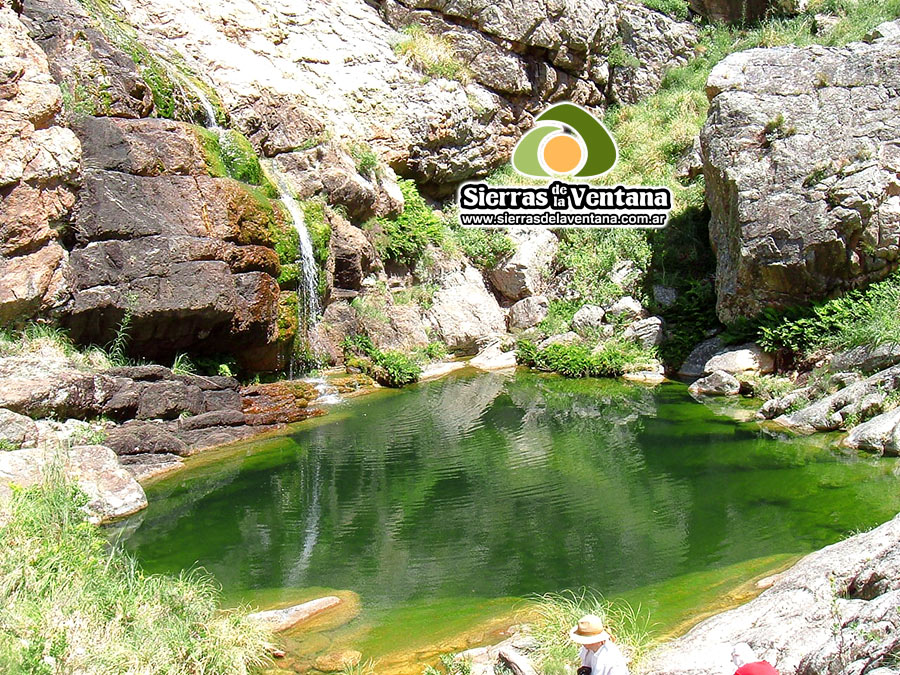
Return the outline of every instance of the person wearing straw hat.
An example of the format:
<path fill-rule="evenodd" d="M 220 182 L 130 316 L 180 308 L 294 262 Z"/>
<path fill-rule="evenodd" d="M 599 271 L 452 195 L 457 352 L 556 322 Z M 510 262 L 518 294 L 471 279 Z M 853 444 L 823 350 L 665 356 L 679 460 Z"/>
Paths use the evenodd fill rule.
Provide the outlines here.
<path fill-rule="evenodd" d="M 604 627 L 601 618 L 595 615 L 587 615 L 582 617 L 570 632 L 570 639 L 581 646 L 580 657 L 582 666 L 578 670 L 578 675 L 629 675 L 626 661 L 620 650 Z"/>
<path fill-rule="evenodd" d="M 738 668 L 733 675 L 779 675 L 775 668 L 767 662 L 759 659 L 748 643 L 739 643 L 734 646 L 732 653 L 732 661 Z"/>

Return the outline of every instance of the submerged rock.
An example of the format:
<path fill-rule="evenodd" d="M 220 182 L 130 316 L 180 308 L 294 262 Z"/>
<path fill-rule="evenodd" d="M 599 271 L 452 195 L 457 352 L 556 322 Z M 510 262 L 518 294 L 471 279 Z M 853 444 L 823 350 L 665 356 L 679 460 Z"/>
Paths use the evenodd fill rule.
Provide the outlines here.
<path fill-rule="evenodd" d="M 864 672 L 866 664 L 896 648 L 896 639 L 900 624 L 900 521 L 899 517 L 867 533 L 857 535 L 807 556 L 789 570 L 780 575 L 774 585 L 750 603 L 702 622 L 683 637 L 657 649 L 647 658 L 646 675 L 717 675 L 733 671 L 730 656 L 732 646 L 739 642 L 747 642 L 782 673 L 852 675 Z"/>
<path fill-rule="evenodd" d="M 262 611 L 249 614 L 247 619 L 260 623 L 273 632 L 281 632 L 294 627 L 299 623 L 340 604 L 342 600 L 335 596 L 327 596 L 286 608 Z"/>

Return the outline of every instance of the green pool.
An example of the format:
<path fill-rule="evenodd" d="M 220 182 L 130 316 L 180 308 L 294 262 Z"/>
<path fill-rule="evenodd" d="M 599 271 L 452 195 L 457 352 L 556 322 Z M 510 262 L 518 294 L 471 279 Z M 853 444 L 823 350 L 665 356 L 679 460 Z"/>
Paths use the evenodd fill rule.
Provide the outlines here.
<path fill-rule="evenodd" d="M 286 663 L 302 671 L 320 654 L 347 646 L 398 668 L 439 651 L 486 639 L 515 618 L 511 614 L 529 594 L 588 586 L 644 604 L 663 631 L 720 602 L 742 582 L 855 531 L 882 523 L 900 511 L 900 480 L 896 460 L 848 458 L 832 450 L 832 437 L 794 438 L 773 434 L 691 400 L 684 385 L 670 382 L 655 388 L 600 380 L 570 380 L 532 373 L 468 374 L 394 391 L 383 391 L 335 406 L 330 415 L 297 425 L 281 436 L 242 445 L 149 487 L 150 508 L 131 523 L 124 542 L 150 572 L 171 572 L 200 565 L 216 577 L 229 601 L 268 605 L 295 601 L 333 590 L 345 592 L 347 611 L 288 638 L 294 658 Z"/>

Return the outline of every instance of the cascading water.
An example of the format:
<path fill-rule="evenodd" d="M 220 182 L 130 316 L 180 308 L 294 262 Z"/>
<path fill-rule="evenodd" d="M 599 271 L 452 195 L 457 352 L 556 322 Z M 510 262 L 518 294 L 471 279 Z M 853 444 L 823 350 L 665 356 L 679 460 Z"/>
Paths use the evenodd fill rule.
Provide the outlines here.
<path fill-rule="evenodd" d="M 314 257 L 312 241 L 306 226 L 303 212 L 300 206 L 294 198 L 288 185 L 286 176 L 278 170 L 274 163 L 269 163 L 267 168 L 278 190 L 278 198 L 283 203 L 291 218 L 299 239 L 299 248 L 297 262 L 300 267 L 300 285 L 299 290 L 301 297 L 299 321 L 301 328 L 309 329 L 317 321 L 320 310 L 318 296 L 318 275 Z"/>
<path fill-rule="evenodd" d="M 299 248 L 296 261 L 300 269 L 300 284 L 298 291 L 300 298 L 298 305 L 298 325 L 303 334 L 308 334 L 309 330 L 318 320 L 320 309 L 318 294 L 318 274 L 313 251 L 312 241 L 307 228 L 303 212 L 293 195 L 286 177 L 273 162 L 268 162 L 266 168 L 278 191 L 278 198 L 282 203 L 290 216 L 299 240 Z M 203 90 L 188 79 L 184 79 L 184 83 L 198 99 L 204 112 L 204 127 L 215 133 L 223 144 L 228 141 L 228 136 L 218 124 L 215 109 Z M 335 403 L 343 400 L 334 392 L 329 390 L 323 379 L 321 388 L 317 385 L 321 403 Z M 293 377 L 293 359 L 290 365 L 290 377 Z"/>

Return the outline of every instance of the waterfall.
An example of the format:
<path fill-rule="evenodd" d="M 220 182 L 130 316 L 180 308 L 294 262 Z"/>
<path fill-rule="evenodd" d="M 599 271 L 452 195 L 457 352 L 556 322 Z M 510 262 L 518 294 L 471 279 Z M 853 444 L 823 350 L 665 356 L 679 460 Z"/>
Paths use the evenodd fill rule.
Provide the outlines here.
<path fill-rule="evenodd" d="M 298 327 L 304 334 L 317 322 L 320 311 L 318 292 L 318 273 L 314 257 L 312 241 L 306 226 L 304 215 L 289 186 L 287 178 L 273 162 L 266 162 L 267 173 L 273 180 L 278 191 L 278 198 L 287 210 L 299 239 L 299 249 L 295 262 L 300 266 L 300 277 L 298 315 Z M 187 78 L 183 78 L 184 83 L 198 99 L 204 112 L 205 120 L 204 127 L 216 134 L 224 144 L 228 137 L 217 123 L 215 109 L 203 90 Z M 290 363 L 291 377 L 293 376 L 293 363 Z"/>
<path fill-rule="evenodd" d="M 267 167 L 273 179 L 278 190 L 278 198 L 283 203 L 291 218 L 299 239 L 299 250 L 296 262 L 300 267 L 300 328 L 308 328 L 317 321 L 320 310 L 318 296 L 318 275 L 313 250 L 312 241 L 306 226 L 303 212 L 293 195 L 285 176 L 271 161 Z"/>

